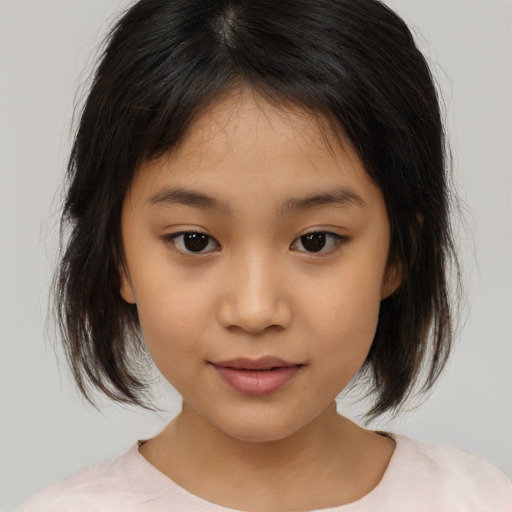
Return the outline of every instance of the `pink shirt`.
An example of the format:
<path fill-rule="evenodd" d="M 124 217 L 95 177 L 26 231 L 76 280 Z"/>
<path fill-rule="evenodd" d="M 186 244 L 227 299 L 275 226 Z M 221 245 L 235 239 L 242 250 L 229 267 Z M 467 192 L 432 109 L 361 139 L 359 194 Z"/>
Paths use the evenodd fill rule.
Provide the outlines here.
<path fill-rule="evenodd" d="M 512 512 L 512 485 L 498 469 L 480 457 L 469 455 L 448 445 L 417 443 L 404 436 L 392 435 L 397 444 L 387 469 L 381 481 L 370 493 L 353 503 L 322 510 L 329 512 Z M 66 480 L 55 483 L 41 490 L 19 508 L 17 512 L 220 512 L 229 512 L 233 510 L 210 503 L 188 492 L 155 468 L 138 452 L 139 441 L 123 455 L 111 461 L 89 468 L 85 468 Z"/>

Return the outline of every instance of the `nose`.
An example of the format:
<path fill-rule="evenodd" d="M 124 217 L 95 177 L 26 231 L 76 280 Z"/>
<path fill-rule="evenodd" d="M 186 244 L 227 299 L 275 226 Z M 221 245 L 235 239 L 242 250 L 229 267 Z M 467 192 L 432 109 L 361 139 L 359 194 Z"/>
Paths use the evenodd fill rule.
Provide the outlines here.
<path fill-rule="evenodd" d="M 219 320 L 224 327 L 231 330 L 239 329 L 252 334 L 260 333 L 270 328 L 283 329 L 289 326 L 292 315 L 289 301 L 286 296 L 285 276 L 270 253 L 247 251 L 251 254 L 238 255 L 232 259 L 229 269 L 227 280 L 223 285 L 223 298 L 219 312 Z"/>

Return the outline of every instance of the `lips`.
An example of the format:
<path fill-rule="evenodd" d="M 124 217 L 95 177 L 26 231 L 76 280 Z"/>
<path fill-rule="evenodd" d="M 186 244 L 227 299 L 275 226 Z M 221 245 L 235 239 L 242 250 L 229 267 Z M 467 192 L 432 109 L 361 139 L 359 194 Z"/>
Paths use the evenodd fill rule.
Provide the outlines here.
<path fill-rule="evenodd" d="M 267 395 L 275 392 L 289 382 L 300 370 L 303 366 L 302 364 L 290 363 L 279 358 L 266 356 L 258 359 L 240 358 L 212 363 L 212 366 L 223 380 L 235 390 L 243 394 L 255 396 L 260 395 Z"/>
<path fill-rule="evenodd" d="M 279 358 L 270 356 L 265 356 L 257 359 L 243 358 L 239 358 L 213 363 L 217 366 L 221 367 L 248 370 L 270 370 L 274 368 L 279 368 L 293 366 L 297 366 L 296 364 L 287 362 Z"/>

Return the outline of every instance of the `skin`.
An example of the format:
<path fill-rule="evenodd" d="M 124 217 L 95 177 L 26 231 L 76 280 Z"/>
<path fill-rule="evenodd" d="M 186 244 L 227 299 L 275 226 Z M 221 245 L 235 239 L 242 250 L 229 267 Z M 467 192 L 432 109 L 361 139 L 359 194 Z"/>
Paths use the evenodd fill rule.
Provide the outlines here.
<path fill-rule="evenodd" d="M 371 491 L 381 479 L 394 450 L 394 441 L 359 427 L 337 413 L 334 401 L 364 363 L 375 333 L 381 300 L 393 292 L 398 284 L 387 264 L 390 230 L 383 194 L 368 177 L 355 151 L 346 142 L 326 141 L 316 121 L 298 108 L 273 106 L 251 92 L 242 90 L 218 100 L 200 116 L 178 148 L 160 158 L 143 164 L 137 172 L 122 207 L 122 231 L 126 265 L 121 270 L 121 295 L 127 302 L 136 304 L 145 341 L 157 368 L 183 397 L 182 413 L 158 435 L 145 443 L 139 450 L 148 461 L 181 486 L 204 499 L 230 508 L 252 510 L 306 510 L 335 506 L 354 501 Z M 211 363 L 239 357 L 257 358 L 270 355 L 301 366 L 295 376 L 277 391 L 263 396 L 249 396 L 235 390 L 223 381 Z M 275 208 L 284 201 L 342 187 L 361 200 L 327 205 L 280 215 Z M 166 190 L 178 186 L 212 196 L 229 206 L 230 213 L 162 200 Z M 182 236 L 170 240 L 170 236 L 187 229 L 212 236 L 202 253 L 192 252 Z M 338 246 L 329 236 L 320 252 L 313 252 L 301 236 L 313 232 L 334 233 L 347 239 Z"/>

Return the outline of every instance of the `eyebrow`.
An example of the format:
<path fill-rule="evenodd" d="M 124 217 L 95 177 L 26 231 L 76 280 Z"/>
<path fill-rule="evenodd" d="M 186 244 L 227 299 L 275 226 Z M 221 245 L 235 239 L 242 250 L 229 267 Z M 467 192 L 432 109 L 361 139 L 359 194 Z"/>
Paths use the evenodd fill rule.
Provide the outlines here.
<path fill-rule="evenodd" d="M 359 195 L 349 188 L 341 187 L 331 190 L 318 192 L 297 198 L 289 198 L 284 201 L 278 206 L 276 211 L 279 216 L 290 215 L 297 212 L 312 210 L 328 206 L 334 206 L 344 208 L 348 208 L 355 207 L 363 210 L 366 206 L 365 201 Z M 150 206 L 163 206 L 179 204 L 206 210 L 216 211 L 227 214 L 231 214 L 231 210 L 228 203 L 200 192 L 180 187 L 175 187 L 171 188 L 166 188 L 157 192 L 148 199 L 147 204 Z"/>
<path fill-rule="evenodd" d="M 180 204 L 206 210 L 215 210 L 223 213 L 230 214 L 231 212 L 229 204 L 216 198 L 207 195 L 199 192 L 179 187 L 173 188 L 166 188 L 157 192 L 148 199 L 147 204 L 151 206 L 162 206 Z"/>
<path fill-rule="evenodd" d="M 353 191 L 343 187 L 332 190 L 315 193 L 299 198 L 290 198 L 286 200 L 279 206 L 277 211 L 280 216 L 293 214 L 300 211 L 306 211 L 328 206 L 333 206 L 345 208 L 355 207 L 363 210 L 366 206 L 365 201 L 357 194 Z"/>

